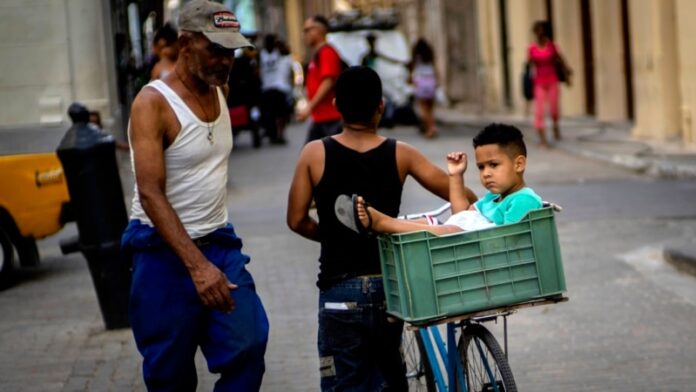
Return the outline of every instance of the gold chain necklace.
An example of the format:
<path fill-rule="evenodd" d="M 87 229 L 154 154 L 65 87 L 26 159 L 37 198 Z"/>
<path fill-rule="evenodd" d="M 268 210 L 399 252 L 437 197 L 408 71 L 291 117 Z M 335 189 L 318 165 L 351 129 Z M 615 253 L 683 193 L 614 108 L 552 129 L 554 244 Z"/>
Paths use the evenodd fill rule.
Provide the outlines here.
<path fill-rule="evenodd" d="M 188 86 L 180 76 L 178 71 L 174 70 L 177 77 L 181 82 L 189 93 L 192 95 L 199 105 L 204 113 L 204 114 L 208 120 L 211 117 L 205 109 L 205 108 L 201 101 L 198 97 Z M 213 127 L 209 121 L 205 121 L 208 132 L 207 138 L 210 144 L 214 144 Z M 214 97 L 215 105 L 218 106 L 217 94 L 214 90 Z M 213 109 L 213 115 L 215 110 Z"/>

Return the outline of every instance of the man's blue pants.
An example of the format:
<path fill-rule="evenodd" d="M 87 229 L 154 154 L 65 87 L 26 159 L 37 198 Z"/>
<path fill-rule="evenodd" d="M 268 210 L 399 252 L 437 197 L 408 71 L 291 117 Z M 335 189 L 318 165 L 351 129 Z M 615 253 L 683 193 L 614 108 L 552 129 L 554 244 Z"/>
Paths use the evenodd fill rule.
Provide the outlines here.
<path fill-rule="evenodd" d="M 205 237 L 199 247 L 208 259 L 219 268 L 239 288 L 231 292 L 236 304 L 235 310 L 228 314 L 205 307 L 198 295 L 189 273 L 179 258 L 166 246 L 153 228 L 134 220 L 130 222 L 122 238 L 123 249 L 133 256 L 133 272 L 129 315 L 137 347 L 144 358 L 143 373 L 149 391 L 196 391 L 197 375 L 194 360 L 196 350 L 200 345 L 210 372 L 221 374 L 214 391 L 259 391 L 265 367 L 264 359 L 269 327 L 265 311 L 255 289 L 252 277 L 245 267 L 250 258 L 241 253 L 241 242 L 230 225 Z"/>

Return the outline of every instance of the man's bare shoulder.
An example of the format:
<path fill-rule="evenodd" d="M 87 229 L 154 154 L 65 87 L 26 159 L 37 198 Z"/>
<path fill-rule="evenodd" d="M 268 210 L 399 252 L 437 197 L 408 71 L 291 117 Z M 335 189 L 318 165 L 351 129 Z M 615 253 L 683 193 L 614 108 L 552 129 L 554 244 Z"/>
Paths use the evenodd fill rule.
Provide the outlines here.
<path fill-rule="evenodd" d="M 419 156 L 422 155 L 419 150 L 410 144 L 402 141 L 397 141 L 396 147 L 397 157 L 404 159 L 411 159 L 415 156 Z"/>
<path fill-rule="evenodd" d="M 133 102 L 131 109 L 131 114 L 129 132 L 130 136 L 141 136 L 160 139 L 162 135 L 168 133 L 166 130 L 174 128 L 171 110 L 168 106 L 166 99 L 159 91 L 152 87 L 146 86 L 138 93 Z M 168 140 L 172 140 L 176 136 L 169 135 Z"/>
<path fill-rule="evenodd" d="M 306 144 L 303 148 L 300 154 L 300 161 L 304 161 L 309 163 L 317 159 L 323 159 L 324 153 L 324 149 L 323 144 L 321 140 L 315 140 Z"/>
<path fill-rule="evenodd" d="M 323 175 L 325 159 L 325 151 L 323 143 L 321 140 L 315 140 L 306 144 L 302 149 L 298 163 L 297 170 L 300 172 L 304 172 L 308 174 L 312 185 L 313 186 L 317 185 Z"/>
<path fill-rule="evenodd" d="M 132 107 L 132 112 L 138 112 L 142 111 L 147 113 L 156 108 L 162 108 L 162 104 L 166 101 L 164 97 L 159 91 L 152 87 L 144 86 L 136 96 L 133 102 Z"/>

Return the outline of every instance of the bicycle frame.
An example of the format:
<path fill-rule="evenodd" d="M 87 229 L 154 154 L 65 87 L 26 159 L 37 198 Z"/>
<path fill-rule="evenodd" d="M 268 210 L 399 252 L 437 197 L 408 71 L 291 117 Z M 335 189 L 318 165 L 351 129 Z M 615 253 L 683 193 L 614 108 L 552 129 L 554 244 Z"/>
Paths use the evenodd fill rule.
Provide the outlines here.
<path fill-rule="evenodd" d="M 447 323 L 447 343 L 445 343 L 436 324 L 418 329 L 435 381 L 438 391 L 445 392 L 457 385 L 462 392 L 468 392 L 466 379 L 456 340 L 456 330 L 461 328 L 462 332 L 465 327 L 473 322 L 480 323 L 495 320 L 499 317 L 504 317 L 504 351 L 507 358 L 507 317 L 511 312 L 497 315 L 488 316 Z M 493 388 L 494 392 L 499 392 L 494 374 L 484 354 L 479 342 L 475 340 L 478 351 L 484 363 L 485 369 Z M 447 385 L 441 370 L 438 359 L 444 363 L 447 376 Z M 438 351 L 433 347 L 433 340 Z"/>
<path fill-rule="evenodd" d="M 433 347 L 430 334 L 435 341 L 441 358 L 446 365 L 448 380 L 448 385 L 453 386 L 457 381 L 462 391 L 467 391 L 463 367 L 457 355 L 455 331 L 456 327 L 454 323 L 447 323 L 447 341 L 448 351 L 441 337 L 439 330 L 436 326 L 432 326 L 421 329 L 418 331 L 422 338 L 428 361 L 430 363 L 433 374 L 438 390 L 442 392 L 448 391 Z"/>

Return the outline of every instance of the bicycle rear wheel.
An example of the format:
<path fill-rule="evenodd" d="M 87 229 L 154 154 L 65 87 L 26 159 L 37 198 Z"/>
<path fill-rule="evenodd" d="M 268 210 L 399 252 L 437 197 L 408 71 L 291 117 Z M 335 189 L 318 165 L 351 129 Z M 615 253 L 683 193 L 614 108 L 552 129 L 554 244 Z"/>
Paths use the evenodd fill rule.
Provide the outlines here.
<path fill-rule="evenodd" d="M 501 392 L 517 392 L 515 381 L 505 355 L 494 337 L 484 326 L 477 324 L 471 324 L 466 327 L 460 339 L 458 348 L 461 356 L 469 392 L 491 392 L 497 390 Z"/>
<path fill-rule="evenodd" d="M 422 339 L 418 331 L 412 331 L 408 330 L 404 327 L 402 338 L 402 354 L 406 368 L 406 375 L 410 392 L 436 392 L 436 389 L 432 372 L 425 353 Z"/>

